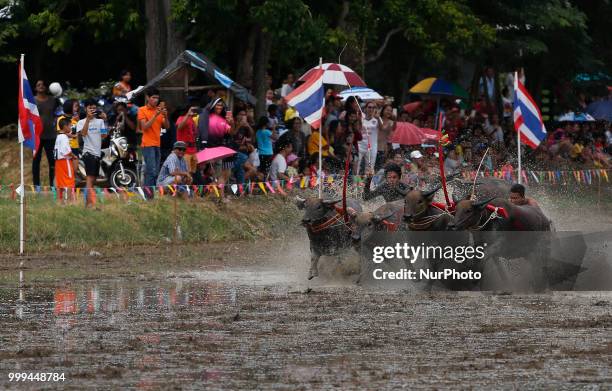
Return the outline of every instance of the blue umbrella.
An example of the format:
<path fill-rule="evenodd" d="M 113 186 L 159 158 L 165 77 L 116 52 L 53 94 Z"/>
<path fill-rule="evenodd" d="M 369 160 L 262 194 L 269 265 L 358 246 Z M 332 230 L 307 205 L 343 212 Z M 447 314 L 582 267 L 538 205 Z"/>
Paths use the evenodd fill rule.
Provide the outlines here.
<path fill-rule="evenodd" d="M 592 115 L 595 119 L 599 120 L 603 120 L 607 121 L 612 122 L 612 100 L 606 100 L 602 101 L 597 101 L 590 104 L 587 108 L 587 112 Z"/>
<path fill-rule="evenodd" d="M 556 118 L 557 121 L 562 122 L 582 122 L 595 121 L 595 118 L 587 113 L 580 113 L 568 112 Z"/>

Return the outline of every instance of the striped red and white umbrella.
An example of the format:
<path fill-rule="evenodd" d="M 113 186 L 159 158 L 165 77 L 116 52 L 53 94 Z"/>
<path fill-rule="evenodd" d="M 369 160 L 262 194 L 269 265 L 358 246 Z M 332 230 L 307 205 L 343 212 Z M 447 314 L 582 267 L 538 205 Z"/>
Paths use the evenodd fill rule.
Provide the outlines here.
<path fill-rule="evenodd" d="M 335 63 L 325 63 L 321 65 L 324 72 L 323 79 L 323 83 L 328 84 L 340 85 L 354 87 L 365 87 L 366 85 L 359 75 L 350 68 L 344 65 Z M 297 81 L 306 81 L 320 66 L 316 66 L 311 69 L 301 76 Z"/>

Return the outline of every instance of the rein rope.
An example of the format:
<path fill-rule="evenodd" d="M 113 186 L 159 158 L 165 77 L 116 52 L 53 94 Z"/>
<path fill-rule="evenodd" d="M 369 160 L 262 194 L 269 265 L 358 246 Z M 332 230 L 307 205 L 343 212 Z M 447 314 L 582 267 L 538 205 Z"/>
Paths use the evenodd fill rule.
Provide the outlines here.
<path fill-rule="evenodd" d="M 311 224 L 307 225 L 311 232 L 312 233 L 318 233 L 327 229 L 343 225 L 352 232 L 350 225 L 346 222 L 344 216 L 348 214 L 344 209 L 336 208 L 336 214 L 328 219 L 319 224 Z"/>
<path fill-rule="evenodd" d="M 501 218 L 499 214 L 498 215 L 498 210 L 501 208 L 496 206 L 487 219 L 482 225 L 478 225 L 482 219 L 482 214 L 481 212 L 479 219 L 477 224 L 476 222 L 476 226 L 468 227 L 468 230 L 473 231 L 479 231 L 483 228 L 491 221 L 498 218 Z"/>
<path fill-rule="evenodd" d="M 410 229 L 416 231 L 422 230 L 426 230 L 431 227 L 431 225 L 442 217 L 446 215 L 453 217 L 449 211 L 447 206 L 443 209 L 435 205 L 431 204 L 430 207 L 432 207 L 443 212 L 439 214 L 427 216 L 420 218 L 415 221 L 408 224 Z M 429 208 L 424 211 L 426 212 Z"/>

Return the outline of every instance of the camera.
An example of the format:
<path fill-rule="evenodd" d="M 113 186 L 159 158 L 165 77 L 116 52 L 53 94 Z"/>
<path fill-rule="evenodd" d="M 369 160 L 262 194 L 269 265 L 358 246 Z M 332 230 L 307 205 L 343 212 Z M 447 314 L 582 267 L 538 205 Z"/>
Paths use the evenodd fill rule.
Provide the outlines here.
<path fill-rule="evenodd" d="M 100 109 L 96 110 L 94 116 L 95 114 L 95 118 L 101 118 L 102 110 L 98 110 Z"/>

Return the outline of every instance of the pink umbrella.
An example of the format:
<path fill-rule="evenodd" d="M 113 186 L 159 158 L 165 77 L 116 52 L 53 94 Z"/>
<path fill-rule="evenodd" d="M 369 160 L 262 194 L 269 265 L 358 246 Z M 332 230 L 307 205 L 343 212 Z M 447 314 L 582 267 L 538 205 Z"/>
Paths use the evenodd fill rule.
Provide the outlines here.
<path fill-rule="evenodd" d="M 198 152 L 196 156 L 198 163 L 201 163 L 210 161 L 225 158 L 233 155 L 237 152 L 227 147 L 214 147 L 212 148 L 206 148 Z"/>
<path fill-rule="evenodd" d="M 323 83 L 328 84 L 340 85 L 354 87 L 365 87 L 366 85 L 359 75 L 350 68 L 344 65 L 335 63 L 325 63 L 321 65 L 324 72 L 323 79 Z M 301 76 L 297 81 L 306 81 L 320 66 L 316 66 L 311 69 Z"/>
<path fill-rule="evenodd" d="M 407 122 L 397 122 L 395 130 L 390 139 L 390 142 L 403 145 L 420 145 L 431 141 L 438 142 L 442 132 L 431 129 L 417 127 L 417 126 Z"/>

